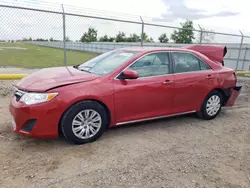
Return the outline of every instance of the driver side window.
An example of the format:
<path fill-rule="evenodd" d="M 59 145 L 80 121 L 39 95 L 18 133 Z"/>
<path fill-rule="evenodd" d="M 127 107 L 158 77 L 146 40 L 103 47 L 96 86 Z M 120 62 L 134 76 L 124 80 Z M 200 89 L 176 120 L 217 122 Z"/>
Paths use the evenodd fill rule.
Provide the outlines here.
<path fill-rule="evenodd" d="M 146 55 L 132 64 L 129 68 L 130 69 L 131 69 L 138 72 L 140 78 L 141 77 L 148 77 L 153 76 L 164 75 L 169 73 L 169 67 L 170 63 L 169 58 L 169 53 L 167 52 L 159 52 L 157 53 L 153 53 Z"/>

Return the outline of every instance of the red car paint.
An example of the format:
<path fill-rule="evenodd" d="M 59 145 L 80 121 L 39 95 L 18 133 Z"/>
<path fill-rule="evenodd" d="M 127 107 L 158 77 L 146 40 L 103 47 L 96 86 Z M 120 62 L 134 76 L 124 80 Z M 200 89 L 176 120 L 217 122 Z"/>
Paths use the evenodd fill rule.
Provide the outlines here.
<path fill-rule="evenodd" d="M 15 87 L 20 90 L 31 92 L 57 92 L 60 94 L 50 101 L 38 104 L 28 105 L 16 100 L 15 96 L 11 99 L 9 110 L 14 120 L 14 131 L 21 134 L 34 137 L 47 138 L 58 138 L 58 127 L 60 123 L 60 119 L 65 111 L 73 104 L 80 101 L 88 99 L 97 101 L 104 105 L 109 112 L 110 116 L 110 127 L 138 120 L 190 112 L 199 111 L 202 103 L 206 95 L 214 89 L 218 89 L 223 90 L 227 89 L 231 91 L 231 95 L 224 106 L 232 106 L 240 93 L 240 89 L 236 88 L 236 77 L 233 70 L 225 67 L 220 63 L 225 55 L 225 47 L 214 47 L 212 46 L 204 47 L 194 46 L 196 47 L 178 48 L 131 48 L 123 50 L 138 51 L 137 55 L 112 72 L 104 76 L 89 73 L 80 71 L 72 67 L 59 67 L 42 69 L 22 79 Z M 181 73 L 174 73 L 141 79 L 122 80 L 116 79 L 116 76 L 132 63 L 139 58 L 146 54 L 154 52 L 184 52 L 191 53 L 210 66 L 211 70 Z M 22 128 L 26 122 L 31 119 L 37 119 L 35 125 L 31 132 L 23 131 Z M 127 76 L 136 77 L 138 73 L 131 71 L 127 71 Z"/>
<path fill-rule="evenodd" d="M 215 61 L 220 62 L 222 63 L 223 59 L 227 52 L 227 50 L 226 46 L 210 45 L 190 45 L 189 47 L 189 45 L 185 47 L 187 49 L 196 50 L 198 51 L 209 58 Z"/>
<path fill-rule="evenodd" d="M 83 74 L 82 72 L 71 67 L 66 68 L 64 67 L 58 67 L 54 68 L 48 68 L 42 69 L 36 72 L 31 74 L 27 77 L 24 78 L 16 85 L 19 89 L 31 91 L 45 91 L 51 88 L 61 85 L 65 85 L 79 82 L 90 81 L 99 77 L 98 75 L 90 74 Z"/>

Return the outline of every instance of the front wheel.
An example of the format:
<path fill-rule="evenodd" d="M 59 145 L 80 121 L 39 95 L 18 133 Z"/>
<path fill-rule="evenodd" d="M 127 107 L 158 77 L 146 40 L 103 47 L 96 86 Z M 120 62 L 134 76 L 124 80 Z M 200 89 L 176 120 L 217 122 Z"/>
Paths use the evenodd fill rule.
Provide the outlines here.
<path fill-rule="evenodd" d="M 218 91 L 213 91 L 208 94 L 208 95 L 205 99 L 201 107 L 200 112 L 197 113 L 198 117 L 202 118 L 203 119 L 210 120 L 215 118 L 220 113 L 222 105 L 223 99 L 223 98 L 222 94 Z"/>
<path fill-rule="evenodd" d="M 96 102 L 92 101 L 83 101 L 76 104 L 69 108 L 63 116 L 61 122 L 61 129 L 64 136 L 70 141 L 76 144 L 84 144 L 90 142 L 92 142 L 96 140 L 102 135 L 106 128 L 108 123 L 108 118 L 107 113 L 104 107 L 100 104 Z"/>

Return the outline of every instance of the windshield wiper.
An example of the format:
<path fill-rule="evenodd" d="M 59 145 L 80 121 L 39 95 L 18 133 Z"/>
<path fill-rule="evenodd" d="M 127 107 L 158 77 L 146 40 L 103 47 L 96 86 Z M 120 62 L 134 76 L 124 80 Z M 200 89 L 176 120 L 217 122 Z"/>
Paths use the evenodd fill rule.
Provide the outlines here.
<path fill-rule="evenodd" d="M 91 71 L 84 69 L 79 69 L 79 65 L 72 66 L 75 68 L 75 69 L 86 72 L 91 73 L 93 73 Z"/>
<path fill-rule="evenodd" d="M 91 71 L 84 69 L 78 69 L 78 70 L 90 73 L 93 73 Z"/>

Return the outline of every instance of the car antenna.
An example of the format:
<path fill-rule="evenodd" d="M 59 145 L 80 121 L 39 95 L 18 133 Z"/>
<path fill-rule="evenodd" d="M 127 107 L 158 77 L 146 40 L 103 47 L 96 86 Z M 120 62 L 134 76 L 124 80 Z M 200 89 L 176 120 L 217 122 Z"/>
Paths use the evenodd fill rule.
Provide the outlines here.
<path fill-rule="evenodd" d="M 61 4 L 62 8 L 63 15 L 62 13 L 63 17 L 63 44 L 64 48 L 63 46 L 64 50 L 64 64 L 69 73 L 73 76 L 72 72 L 70 71 L 67 65 L 67 61 L 66 50 L 66 30 L 65 17 L 65 13 L 63 4 Z"/>

